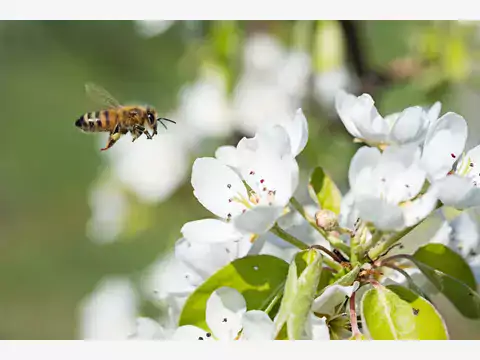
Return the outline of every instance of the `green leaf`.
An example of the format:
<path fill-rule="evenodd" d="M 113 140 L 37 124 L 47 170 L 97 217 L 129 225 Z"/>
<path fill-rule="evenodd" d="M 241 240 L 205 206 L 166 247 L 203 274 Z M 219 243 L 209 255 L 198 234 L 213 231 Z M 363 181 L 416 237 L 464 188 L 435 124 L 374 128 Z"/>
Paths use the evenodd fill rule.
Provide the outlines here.
<path fill-rule="evenodd" d="M 402 299 L 410 304 L 416 321 L 416 327 L 419 335 L 419 339 L 424 340 L 448 340 L 448 332 L 445 324 L 441 316 L 430 302 L 404 287 L 399 285 L 388 285 L 387 288 L 392 291 Z"/>
<path fill-rule="evenodd" d="M 448 337 L 442 320 L 436 312 L 432 305 L 425 300 L 418 297 L 407 289 L 399 287 L 394 289 L 403 295 L 401 297 L 391 290 L 385 287 L 379 285 L 366 292 L 361 301 L 361 312 L 363 327 L 371 339 L 378 340 L 400 340 L 447 339 Z M 421 315 L 425 316 L 418 320 Z"/>
<path fill-rule="evenodd" d="M 293 262 L 291 262 L 285 287 L 284 294 L 277 317 L 275 319 L 275 326 L 276 338 L 279 338 L 286 325 L 286 334 L 289 339 L 301 339 L 305 325 L 318 285 L 322 271 L 322 257 L 319 251 L 315 249 L 310 249 L 299 252 L 296 256 Z"/>
<path fill-rule="evenodd" d="M 433 268 L 419 261 L 412 256 L 411 259 L 419 269 L 441 293 L 446 296 L 463 316 L 472 319 L 476 319 L 480 318 L 480 295 L 462 282 L 447 274 Z"/>
<path fill-rule="evenodd" d="M 471 288 L 475 289 L 477 285 L 474 275 L 470 267 L 460 255 L 443 244 L 432 243 L 421 247 L 417 250 L 413 256 L 415 259 L 430 267 L 438 270 L 464 283 Z"/>
<path fill-rule="evenodd" d="M 224 286 L 233 288 L 237 290 L 244 296 L 247 306 L 247 310 L 260 309 L 265 309 L 278 292 L 278 288 L 283 286 L 288 269 L 288 263 L 281 259 L 268 255 L 258 255 L 254 256 L 249 256 L 235 260 L 218 271 L 209 278 L 190 295 L 183 308 L 179 321 L 179 326 L 188 325 L 195 325 L 209 332 L 205 319 L 206 303 L 211 294 L 217 289 Z"/>
<path fill-rule="evenodd" d="M 291 312 L 287 321 L 287 332 L 289 340 L 298 340 L 302 338 L 305 325 L 305 323 L 311 310 L 312 303 L 318 286 L 322 269 L 322 257 L 319 251 L 315 249 L 312 249 L 305 251 L 307 267 L 305 269 L 298 278 L 294 306 L 291 307 Z"/>
<path fill-rule="evenodd" d="M 341 193 L 333 181 L 324 171 L 320 166 L 314 169 L 310 178 L 309 189 L 311 195 L 314 200 L 317 201 L 322 209 L 326 209 L 331 211 L 338 215 L 340 211 L 340 205 L 342 197 Z"/>

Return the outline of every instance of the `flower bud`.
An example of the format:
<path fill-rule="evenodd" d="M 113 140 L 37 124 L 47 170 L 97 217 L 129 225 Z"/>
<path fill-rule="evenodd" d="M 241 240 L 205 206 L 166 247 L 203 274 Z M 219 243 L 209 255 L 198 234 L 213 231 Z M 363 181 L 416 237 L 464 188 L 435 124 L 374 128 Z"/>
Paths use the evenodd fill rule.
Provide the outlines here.
<path fill-rule="evenodd" d="M 331 231 L 336 229 L 338 227 L 337 216 L 334 212 L 331 211 L 326 209 L 322 209 L 315 214 L 315 218 L 317 226 L 327 231 Z"/>

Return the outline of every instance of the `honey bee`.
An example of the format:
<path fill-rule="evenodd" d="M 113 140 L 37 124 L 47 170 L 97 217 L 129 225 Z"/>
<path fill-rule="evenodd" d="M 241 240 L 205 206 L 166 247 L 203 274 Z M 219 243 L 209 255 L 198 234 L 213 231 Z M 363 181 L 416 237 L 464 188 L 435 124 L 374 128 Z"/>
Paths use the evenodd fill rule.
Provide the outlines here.
<path fill-rule="evenodd" d="M 95 101 L 105 107 L 104 110 L 90 112 L 83 115 L 75 121 L 75 126 L 86 132 L 109 132 L 110 134 L 106 146 L 100 150 L 103 151 L 109 149 L 118 141 L 121 136 L 130 132 L 133 138 L 132 142 L 136 141 L 143 133 L 148 139 L 152 139 L 157 133 L 157 125 L 159 121 L 167 130 L 167 128 L 163 121 L 167 121 L 176 124 L 174 120 L 159 117 L 157 112 L 152 106 L 128 106 L 122 105 L 109 93 L 101 87 L 92 83 L 86 83 L 85 89 L 88 96 Z M 153 129 L 153 134 L 150 134 L 146 127 Z"/>

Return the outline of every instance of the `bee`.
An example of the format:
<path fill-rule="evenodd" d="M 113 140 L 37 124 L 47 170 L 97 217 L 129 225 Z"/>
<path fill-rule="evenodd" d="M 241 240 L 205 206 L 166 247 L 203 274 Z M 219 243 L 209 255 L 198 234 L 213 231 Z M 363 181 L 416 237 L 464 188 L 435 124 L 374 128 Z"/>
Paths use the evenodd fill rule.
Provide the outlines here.
<path fill-rule="evenodd" d="M 118 141 L 121 136 L 130 132 L 132 135 L 132 142 L 136 141 L 143 133 L 148 139 L 152 139 L 157 133 L 157 128 L 158 122 L 168 129 L 163 121 L 167 121 L 176 124 L 174 120 L 159 117 L 157 112 L 152 106 L 130 106 L 122 105 L 109 93 L 101 87 L 92 83 L 86 83 L 85 88 L 86 92 L 89 97 L 104 107 L 104 109 L 99 111 L 89 112 L 78 118 L 75 122 L 75 126 L 86 132 L 109 132 L 110 134 L 106 146 L 100 150 L 104 151 L 110 148 Z M 154 134 L 150 134 L 147 128 L 151 128 Z"/>

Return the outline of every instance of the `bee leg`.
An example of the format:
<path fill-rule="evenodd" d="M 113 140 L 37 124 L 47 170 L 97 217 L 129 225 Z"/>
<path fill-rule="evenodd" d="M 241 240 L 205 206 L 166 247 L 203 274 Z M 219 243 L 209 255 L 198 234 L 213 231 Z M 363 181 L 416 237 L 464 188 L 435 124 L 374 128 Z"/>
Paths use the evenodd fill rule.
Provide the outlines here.
<path fill-rule="evenodd" d="M 105 148 L 99 149 L 102 151 L 104 151 L 110 148 L 117 142 L 121 135 L 120 133 L 112 133 L 109 138 L 107 142 L 107 144 Z"/>
<path fill-rule="evenodd" d="M 152 137 L 148 131 L 144 127 L 140 125 L 136 125 L 134 128 L 134 138 L 132 141 L 132 142 L 134 141 L 143 134 L 145 134 L 147 138 L 148 139 L 152 139 Z"/>
<path fill-rule="evenodd" d="M 120 128 L 118 124 L 117 125 L 114 129 L 110 134 L 107 144 L 104 148 L 103 148 L 99 150 L 104 151 L 108 149 L 114 145 L 118 140 L 122 134 L 120 132 Z"/>

